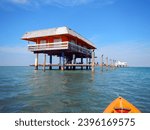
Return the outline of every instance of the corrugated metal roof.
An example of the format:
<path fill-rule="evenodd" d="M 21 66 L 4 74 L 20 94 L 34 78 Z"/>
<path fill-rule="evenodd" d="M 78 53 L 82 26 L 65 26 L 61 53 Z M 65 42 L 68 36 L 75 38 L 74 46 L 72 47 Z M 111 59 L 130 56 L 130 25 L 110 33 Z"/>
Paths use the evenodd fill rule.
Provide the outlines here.
<path fill-rule="evenodd" d="M 82 36 L 71 29 L 67 27 L 63 26 L 65 27 L 52 28 L 43 30 L 39 30 L 25 33 L 22 38 L 24 40 L 30 39 L 33 38 L 42 37 L 49 36 L 58 35 L 65 34 L 69 34 L 80 39 L 84 41 L 88 44 L 95 48 L 96 48 L 94 44 L 85 38 L 83 37 Z"/>

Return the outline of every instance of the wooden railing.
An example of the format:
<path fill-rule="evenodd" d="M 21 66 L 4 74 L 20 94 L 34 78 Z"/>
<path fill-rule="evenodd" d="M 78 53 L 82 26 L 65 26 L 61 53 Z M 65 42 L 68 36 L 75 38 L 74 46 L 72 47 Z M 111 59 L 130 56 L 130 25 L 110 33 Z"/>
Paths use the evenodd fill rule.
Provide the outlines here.
<path fill-rule="evenodd" d="M 88 55 L 91 55 L 91 50 L 85 48 L 78 45 L 77 44 L 66 41 L 67 42 L 59 42 L 51 43 L 37 44 L 28 45 L 28 50 L 33 52 L 50 50 L 59 50 L 68 49 L 74 52 L 77 52 Z"/>
<path fill-rule="evenodd" d="M 87 49 L 76 44 L 70 42 L 69 45 L 69 49 L 73 51 L 85 54 L 90 55 L 91 55 L 91 50 Z"/>
<path fill-rule="evenodd" d="M 56 43 L 51 43 L 37 44 L 28 45 L 28 50 L 33 52 L 36 51 L 41 51 L 45 50 L 43 51 L 48 50 L 55 50 L 68 49 L 68 42 L 54 42 Z"/>

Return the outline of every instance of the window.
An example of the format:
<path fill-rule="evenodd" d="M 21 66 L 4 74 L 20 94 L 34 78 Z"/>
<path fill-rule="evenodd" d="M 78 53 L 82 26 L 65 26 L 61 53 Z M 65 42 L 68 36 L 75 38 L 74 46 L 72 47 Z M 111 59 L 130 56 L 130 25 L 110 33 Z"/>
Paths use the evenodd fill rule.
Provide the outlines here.
<path fill-rule="evenodd" d="M 54 42 L 62 42 L 62 39 L 60 38 L 58 39 L 54 39 Z"/>
<path fill-rule="evenodd" d="M 46 43 L 46 40 L 42 40 L 41 39 L 40 44 L 42 44 Z"/>

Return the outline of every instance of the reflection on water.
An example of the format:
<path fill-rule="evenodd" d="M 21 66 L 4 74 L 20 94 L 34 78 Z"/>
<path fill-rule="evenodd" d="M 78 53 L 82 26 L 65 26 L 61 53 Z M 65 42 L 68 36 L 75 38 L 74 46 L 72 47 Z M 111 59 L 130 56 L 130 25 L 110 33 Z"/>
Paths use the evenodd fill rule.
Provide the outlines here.
<path fill-rule="evenodd" d="M 150 94 L 150 68 L 120 68 L 116 69 L 104 68 L 106 67 L 101 68 L 97 67 L 94 73 L 90 71 L 86 70 L 67 71 L 52 70 L 50 71 L 48 70 L 44 72 L 41 70 L 36 71 L 32 68 L 26 67 L 0 67 L 0 112 L 102 112 L 111 101 L 120 95 L 122 96 L 137 106 L 141 111 L 146 112 L 150 112 L 148 108 L 150 107 L 149 101 L 150 97 L 149 92 Z"/>

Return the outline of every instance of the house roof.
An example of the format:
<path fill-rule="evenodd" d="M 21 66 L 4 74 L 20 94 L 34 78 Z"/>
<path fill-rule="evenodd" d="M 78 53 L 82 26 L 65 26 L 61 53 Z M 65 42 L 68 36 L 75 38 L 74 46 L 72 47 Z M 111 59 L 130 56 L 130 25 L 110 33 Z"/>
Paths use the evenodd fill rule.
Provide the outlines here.
<path fill-rule="evenodd" d="M 64 27 L 52 28 L 43 30 L 39 30 L 25 33 L 22 38 L 24 40 L 28 40 L 32 38 L 36 38 L 41 37 L 50 36 L 59 35 L 68 34 L 78 38 L 79 39 L 80 39 L 85 42 L 91 46 L 92 46 L 92 48 L 96 49 L 95 45 L 90 41 L 85 38 L 73 30 L 65 26 Z"/>

